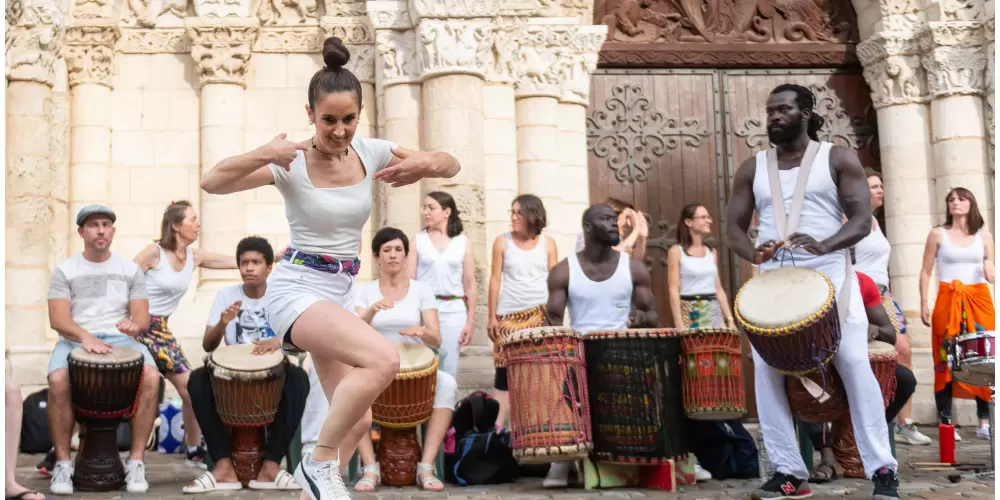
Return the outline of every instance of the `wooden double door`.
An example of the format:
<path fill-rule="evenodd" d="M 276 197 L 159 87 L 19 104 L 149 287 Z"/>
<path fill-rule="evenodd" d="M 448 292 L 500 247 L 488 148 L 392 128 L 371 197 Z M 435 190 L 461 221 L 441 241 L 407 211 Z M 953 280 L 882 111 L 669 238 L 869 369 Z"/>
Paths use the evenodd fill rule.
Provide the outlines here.
<path fill-rule="evenodd" d="M 672 326 L 667 285 L 666 252 L 676 241 L 676 227 L 681 208 L 692 202 L 707 206 L 713 218 L 712 237 L 720 255 L 719 272 L 730 299 L 751 274 L 752 268 L 729 252 L 722 235 L 727 223 L 725 211 L 734 172 L 745 158 L 768 147 L 764 103 L 771 90 L 782 83 L 795 83 L 811 89 L 816 97 L 816 111 L 826 119 L 819 139 L 855 149 L 864 165 L 878 169 L 877 130 L 868 87 L 859 71 L 823 70 L 651 70 L 601 69 L 592 76 L 591 101 L 587 123 L 590 200 L 597 203 L 611 196 L 631 203 L 646 214 L 650 229 L 646 261 L 652 273 L 653 289 L 662 326 Z M 745 364 L 750 418 L 755 418 L 752 371 L 749 362 Z"/>

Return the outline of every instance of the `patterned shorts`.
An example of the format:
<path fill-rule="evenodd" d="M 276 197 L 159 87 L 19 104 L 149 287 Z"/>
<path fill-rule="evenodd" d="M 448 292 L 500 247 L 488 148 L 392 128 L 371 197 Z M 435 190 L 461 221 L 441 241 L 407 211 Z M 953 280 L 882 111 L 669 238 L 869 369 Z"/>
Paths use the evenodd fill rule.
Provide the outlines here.
<path fill-rule="evenodd" d="M 136 338 L 141 343 L 145 345 L 155 360 L 158 370 L 164 374 L 175 373 L 179 374 L 191 371 L 190 365 L 176 339 L 170 330 L 167 323 L 169 317 L 150 315 L 150 329 Z"/>

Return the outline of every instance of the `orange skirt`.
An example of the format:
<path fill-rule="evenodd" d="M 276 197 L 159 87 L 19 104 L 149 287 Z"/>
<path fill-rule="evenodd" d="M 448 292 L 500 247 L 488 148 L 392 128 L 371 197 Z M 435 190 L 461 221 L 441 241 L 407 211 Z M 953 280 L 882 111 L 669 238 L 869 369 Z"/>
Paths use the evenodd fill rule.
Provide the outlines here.
<path fill-rule="evenodd" d="M 935 382 L 935 392 L 941 391 L 953 379 L 947 359 L 953 337 L 973 332 L 995 330 L 995 313 L 991 295 L 987 284 L 966 285 L 956 279 L 950 284 L 941 281 L 932 316 L 932 344 L 934 360 Z M 955 381 L 952 388 L 953 397 L 964 399 L 979 398 L 991 402 L 991 392 L 989 387 L 972 386 Z"/>

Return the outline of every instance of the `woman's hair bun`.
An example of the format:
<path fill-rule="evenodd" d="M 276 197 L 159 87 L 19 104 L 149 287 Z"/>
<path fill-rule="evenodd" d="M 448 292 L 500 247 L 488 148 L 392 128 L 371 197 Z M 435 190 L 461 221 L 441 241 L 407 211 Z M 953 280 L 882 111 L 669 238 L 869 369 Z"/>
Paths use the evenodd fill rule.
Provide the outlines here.
<path fill-rule="evenodd" d="M 344 66 L 350 59 L 350 52 L 339 37 L 331 36 L 324 41 L 322 53 L 324 62 L 328 70 L 338 70 Z"/>

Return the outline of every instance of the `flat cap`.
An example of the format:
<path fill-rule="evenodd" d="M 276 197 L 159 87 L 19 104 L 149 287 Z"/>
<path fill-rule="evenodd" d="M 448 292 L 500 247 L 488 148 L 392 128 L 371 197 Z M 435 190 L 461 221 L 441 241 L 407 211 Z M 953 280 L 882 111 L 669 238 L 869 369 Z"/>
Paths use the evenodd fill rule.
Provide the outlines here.
<path fill-rule="evenodd" d="M 104 205 L 98 204 L 92 204 L 84 207 L 79 211 L 76 218 L 76 222 L 78 226 L 82 226 L 89 217 L 96 215 L 104 215 L 110 218 L 112 222 L 116 222 L 116 214 L 112 209 Z"/>

